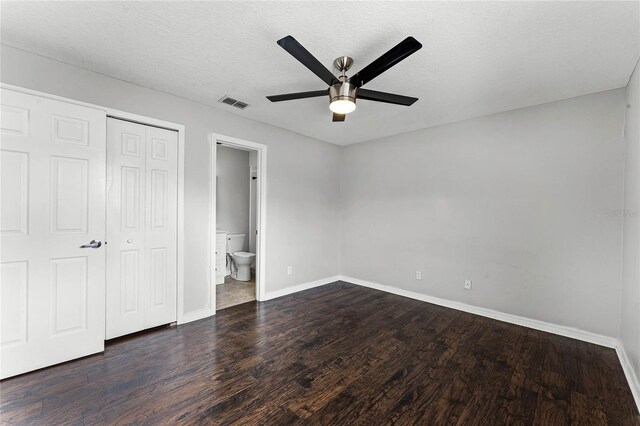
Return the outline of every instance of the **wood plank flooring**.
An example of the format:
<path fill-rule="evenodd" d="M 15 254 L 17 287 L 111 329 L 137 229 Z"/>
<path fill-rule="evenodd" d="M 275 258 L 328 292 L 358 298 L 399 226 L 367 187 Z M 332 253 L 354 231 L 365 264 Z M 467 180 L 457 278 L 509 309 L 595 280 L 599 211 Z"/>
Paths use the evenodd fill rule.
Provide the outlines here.
<path fill-rule="evenodd" d="M 380 424 L 555 425 L 640 425 L 640 417 L 614 350 L 606 348 L 340 282 L 259 304 L 254 301 L 223 310 L 216 317 L 177 327 L 160 329 L 110 343 L 104 353 L 0 382 L 0 417 L 3 424 L 247 424 L 376 425 Z"/>

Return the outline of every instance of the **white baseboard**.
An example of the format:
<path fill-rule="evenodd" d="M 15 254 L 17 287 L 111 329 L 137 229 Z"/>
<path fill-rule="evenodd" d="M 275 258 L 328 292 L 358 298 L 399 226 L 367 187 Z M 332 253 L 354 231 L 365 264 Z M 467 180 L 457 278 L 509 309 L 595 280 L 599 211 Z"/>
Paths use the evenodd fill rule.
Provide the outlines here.
<path fill-rule="evenodd" d="M 335 282 L 339 280 L 339 276 L 333 276 L 311 282 L 305 283 L 270 292 L 266 292 L 265 297 L 262 301 L 269 300 L 317 287 Z M 182 319 L 178 323 L 179 325 L 209 317 L 215 315 L 207 307 L 196 311 L 184 313 Z"/>
<path fill-rule="evenodd" d="M 333 276 L 310 282 L 304 283 L 278 290 L 266 292 L 263 301 L 271 300 L 277 298 L 298 292 L 306 290 L 328 284 L 338 281 L 340 279 L 339 276 Z"/>
<path fill-rule="evenodd" d="M 505 313 L 460 302 L 443 299 L 382 284 L 345 276 L 339 276 L 340 280 L 362 286 L 410 298 L 490 318 L 555 334 L 612 348 L 616 348 L 618 342 L 616 338 L 597 334 L 570 327 L 562 326 L 542 321 Z"/>
<path fill-rule="evenodd" d="M 617 345 L 616 350 L 618 356 L 623 370 L 637 406 L 640 411 L 640 377 L 636 373 L 629 359 L 622 343 L 619 340 Z"/>
<path fill-rule="evenodd" d="M 184 324 L 205 318 L 209 317 L 215 314 L 208 308 L 203 308 L 205 309 L 200 309 L 196 311 L 190 312 L 185 312 L 182 317 L 181 321 L 178 321 L 178 325 Z"/>

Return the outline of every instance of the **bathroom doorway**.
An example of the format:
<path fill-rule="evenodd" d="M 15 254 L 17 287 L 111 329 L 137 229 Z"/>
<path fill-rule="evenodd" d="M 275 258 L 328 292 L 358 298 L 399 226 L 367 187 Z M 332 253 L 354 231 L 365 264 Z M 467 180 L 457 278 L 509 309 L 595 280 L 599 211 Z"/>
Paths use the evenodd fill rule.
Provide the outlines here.
<path fill-rule="evenodd" d="M 211 195 L 210 215 L 211 219 L 210 233 L 211 243 L 211 305 L 216 311 L 256 300 L 262 300 L 264 293 L 264 237 L 266 158 L 266 146 L 247 141 L 211 133 L 210 137 L 211 151 L 210 181 Z"/>

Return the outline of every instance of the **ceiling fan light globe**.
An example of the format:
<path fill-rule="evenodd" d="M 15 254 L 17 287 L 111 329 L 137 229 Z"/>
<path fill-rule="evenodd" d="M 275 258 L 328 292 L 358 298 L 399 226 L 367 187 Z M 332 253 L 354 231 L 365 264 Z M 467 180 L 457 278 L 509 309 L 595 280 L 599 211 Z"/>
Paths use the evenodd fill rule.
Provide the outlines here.
<path fill-rule="evenodd" d="M 356 109 L 356 105 L 353 101 L 349 100 L 335 100 L 330 103 L 330 110 L 335 113 L 340 114 L 347 114 L 352 112 Z"/>
<path fill-rule="evenodd" d="M 356 108 L 356 90 L 355 86 L 345 81 L 330 86 L 329 91 L 330 104 L 329 106 L 331 111 L 337 114 L 347 114 L 354 111 Z"/>

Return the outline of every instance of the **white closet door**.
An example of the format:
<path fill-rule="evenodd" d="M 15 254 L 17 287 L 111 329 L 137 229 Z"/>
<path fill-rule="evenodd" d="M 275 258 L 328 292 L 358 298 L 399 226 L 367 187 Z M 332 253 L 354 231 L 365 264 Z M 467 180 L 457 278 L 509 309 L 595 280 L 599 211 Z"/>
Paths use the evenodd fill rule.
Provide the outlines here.
<path fill-rule="evenodd" d="M 177 201 L 177 132 L 170 131 L 115 119 L 108 119 L 108 149 L 107 268 L 107 314 L 106 335 L 108 339 L 176 321 Z"/>
<path fill-rule="evenodd" d="M 144 265 L 146 208 L 145 199 L 145 153 L 146 143 L 145 126 L 120 120 L 108 118 L 107 123 L 107 226 L 106 249 L 107 253 L 106 326 L 106 335 L 107 339 L 144 329 L 144 302 L 143 297 L 145 273 Z"/>
<path fill-rule="evenodd" d="M 178 136 L 177 132 L 153 127 L 146 127 L 146 192 L 147 196 L 146 246 L 146 292 L 145 297 L 146 302 L 145 329 L 176 321 L 177 273 L 177 172 Z"/>
<path fill-rule="evenodd" d="M 0 265 L 1 309 L 0 377 L 4 378 L 98 352 L 104 349 L 105 251 L 103 247 L 79 248 L 93 240 L 103 240 L 105 235 L 105 112 L 98 110 L 2 89 L 0 173 L 1 237 Z"/>

